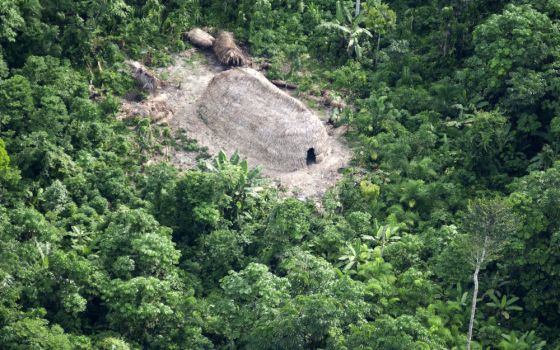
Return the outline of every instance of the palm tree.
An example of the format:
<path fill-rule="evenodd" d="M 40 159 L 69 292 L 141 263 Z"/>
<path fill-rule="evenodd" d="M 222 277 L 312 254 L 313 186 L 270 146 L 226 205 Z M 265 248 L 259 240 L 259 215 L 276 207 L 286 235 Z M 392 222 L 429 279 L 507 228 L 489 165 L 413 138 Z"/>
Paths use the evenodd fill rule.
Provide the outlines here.
<path fill-rule="evenodd" d="M 367 245 L 362 243 L 358 239 L 354 245 L 347 244 L 347 249 L 345 253 L 337 259 L 340 261 L 338 265 L 339 267 L 343 267 L 343 271 L 348 271 L 354 268 L 357 270 L 360 266 L 369 261 L 372 255 L 372 251 Z"/>
<path fill-rule="evenodd" d="M 236 187 L 230 189 L 233 203 L 236 203 L 231 209 L 231 216 L 240 221 L 240 215 L 243 211 L 247 202 L 248 197 L 258 198 L 261 191 L 265 188 L 261 187 L 266 181 L 260 177 L 262 168 L 258 166 L 250 169 L 246 159 L 242 159 L 237 151 L 229 158 L 222 149 L 214 160 L 202 165 L 209 171 L 225 174 L 223 176 L 231 176 L 237 173 L 237 179 L 231 184 Z M 237 172 L 227 173 L 233 168 L 238 168 Z"/>
<path fill-rule="evenodd" d="M 505 318 L 506 320 L 510 318 L 510 313 L 513 311 L 521 311 L 524 309 L 521 307 L 513 304 L 519 300 L 519 298 L 514 296 L 510 298 L 505 294 L 501 295 L 499 291 L 492 290 L 486 293 L 492 301 L 486 304 L 488 306 L 496 310 L 496 313 L 500 316 Z"/>
<path fill-rule="evenodd" d="M 546 345 L 546 341 L 542 341 L 537 335 L 536 337 L 535 331 L 531 331 L 525 333 L 520 336 L 519 337 L 517 333 L 513 332 L 509 334 L 502 334 L 503 340 L 499 343 L 499 347 L 504 350 L 517 350 L 521 349 L 534 350 L 540 350 L 544 349 Z"/>
<path fill-rule="evenodd" d="M 367 240 L 374 241 L 381 247 L 380 255 L 383 257 L 384 249 L 387 244 L 399 241 L 401 237 L 396 235 L 400 228 L 394 224 L 380 225 L 376 219 L 374 222 L 375 236 L 363 235 L 362 238 Z"/>
<path fill-rule="evenodd" d="M 347 51 L 349 55 L 354 55 L 359 61 L 362 57 L 363 50 L 362 43 L 362 38 L 367 37 L 372 38 L 373 36 L 370 31 L 360 26 L 364 21 L 363 16 L 359 15 L 353 18 L 348 9 L 342 7 L 339 1 L 337 3 L 337 15 L 335 20 L 331 22 L 323 22 L 317 27 L 335 31 L 339 33 L 346 44 Z"/>

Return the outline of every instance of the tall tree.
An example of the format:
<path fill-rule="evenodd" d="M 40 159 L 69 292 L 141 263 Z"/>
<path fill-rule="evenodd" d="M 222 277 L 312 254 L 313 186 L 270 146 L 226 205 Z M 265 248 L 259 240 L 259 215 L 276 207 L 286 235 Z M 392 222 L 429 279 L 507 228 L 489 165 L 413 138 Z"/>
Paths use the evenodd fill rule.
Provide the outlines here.
<path fill-rule="evenodd" d="M 516 231 L 516 220 L 509 207 L 498 199 L 491 199 L 489 200 L 476 200 L 469 207 L 463 221 L 463 228 L 467 234 L 464 238 L 465 249 L 468 254 L 468 258 L 474 269 L 473 278 L 474 287 L 472 301 L 470 317 L 467 340 L 467 350 L 470 350 L 473 330 L 479 284 L 479 273 L 481 269 L 484 269 L 489 262 L 497 258 L 505 243 L 508 236 Z"/>

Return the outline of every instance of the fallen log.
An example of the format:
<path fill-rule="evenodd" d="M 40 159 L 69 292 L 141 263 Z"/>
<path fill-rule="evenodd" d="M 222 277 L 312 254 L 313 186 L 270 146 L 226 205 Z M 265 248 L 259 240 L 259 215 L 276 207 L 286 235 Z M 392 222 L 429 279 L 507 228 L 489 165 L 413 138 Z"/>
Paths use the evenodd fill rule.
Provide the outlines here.
<path fill-rule="evenodd" d="M 272 64 L 268 62 L 263 62 L 260 66 L 260 70 L 269 70 L 272 66 Z"/>
<path fill-rule="evenodd" d="M 292 90 L 297 89 L 297 85 L 287 82 L 283 80 L 271 80 L 272 83 L 277 86 L 281 88 L 284 88 Z"/>

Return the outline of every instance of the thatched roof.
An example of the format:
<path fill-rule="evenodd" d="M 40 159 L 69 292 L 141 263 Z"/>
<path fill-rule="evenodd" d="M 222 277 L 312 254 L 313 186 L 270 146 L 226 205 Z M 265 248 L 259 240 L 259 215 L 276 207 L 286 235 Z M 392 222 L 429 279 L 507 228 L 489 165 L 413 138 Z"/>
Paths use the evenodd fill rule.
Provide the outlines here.
<path fill-rule="evenodd" d="M 190 30 L 190 31 L 186 33 L 186 37 L 195 45 L 199 47 L 205 48 L 209 48 L 213 46 L 215 39 L 214 37 L 206 32 L 199 28 L 194 28 Z"/>
<path fill-rule="evenodd" d="M 225 65 L 232 66 L 242 66 L 247 64 L 248 60 L 244 53 L 235 42 L 234 35 L 230 32 L 224 32 L 219 33 L 214 43 L 213 48 L 214 52 L 221 63 Z"/>
<path fill-rule="evenodd" d="M 299 101 L 277 88 L 260 73 L 250 68 L 237 68 L 220 73 L 214 77 L 198 101 L 198 114 L 217 135 L 234 140 L 241 153 L 261 160 L 269 168 L 285 171 L 291 171 L 307 167 L 308 153 L 312 149 L 316 162 L 320 162 L 329 154 L 328 136 L 324 125 L 314 113 Z"/>

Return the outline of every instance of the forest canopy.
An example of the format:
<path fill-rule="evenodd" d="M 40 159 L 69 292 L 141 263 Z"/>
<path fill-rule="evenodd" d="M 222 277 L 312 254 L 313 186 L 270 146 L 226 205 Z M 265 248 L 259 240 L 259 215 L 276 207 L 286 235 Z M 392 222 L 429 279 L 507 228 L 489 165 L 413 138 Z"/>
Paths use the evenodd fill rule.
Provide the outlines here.
<path fill-rule="evenodd" d="M 99 0 L 1 0 L 0 11 L 0 349 L 352 349 L 560 349 L 560 1 L 554 0 Z M 329 116 L 336 127 L 345 127 L 354 156 L 342 179 L 319 200 L 286 197 L 260 174 L 258 164 L 249 164 L 237 154 L 205 156 L 205 165 L 182 172 L 165 156 L 172 147 L 196 147 L 164 125 L 153 124 L 149 118 L 118 118 L 122 98 L 147 94 L 136 84 L 125 61 L 133 58 L 152 68 L 172 63 L 173 54 L 191 48 L 183 34 L 196 26 L 231 31 L 255 61 L 268 63 L 268 78 L 289 81 L 302 93 L 318 97 L 326 89 L 346 102 Z"/>

